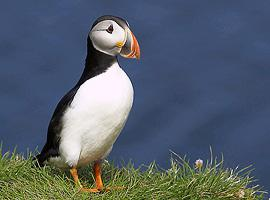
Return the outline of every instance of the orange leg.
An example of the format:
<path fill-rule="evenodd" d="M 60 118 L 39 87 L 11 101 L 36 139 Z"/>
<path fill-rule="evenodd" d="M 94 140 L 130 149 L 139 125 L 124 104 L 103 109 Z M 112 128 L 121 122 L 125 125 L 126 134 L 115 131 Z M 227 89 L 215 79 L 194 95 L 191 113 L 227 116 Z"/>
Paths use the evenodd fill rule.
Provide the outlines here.
<path fill-rule="evenodd" d="M 81 185 L 79 181 L 78 175 L 76 167 L 72 167 L 74 168 L 70 169 L 70 172 L 74 180 L 75 184 L 80 186 L 81 188 Z"/>
<path fill-rule="evenodd" d="M 101 163 L 99 162 L 95 162 L 93 168 L 95 178 L 96 186 L 96 187 L 98 190 L 102 190 L 104 188 L 101 176 Z"/>
<path fill-rule="evenodd" d="M 71 170 L 70 168 L 70 172 L 74 180 L 75 184 L 79 186 L 80 187 L 80 191 L 84 192 L 88 192 L 95 193 L 103 191 L 108 191 L 112 189 L 124 189 L 124 187 L 122 187 L 104 188 L 101 176 L 101 163 L 99 162 L 95 162 L 93 168 L 95 180 L 96 186 L 95 188 L 90 188 L 92 189 L 87 188 L 83 188 L 83 187 L 80 182 L 78 177 L 77 168 L 75 167 L 74 166 Z"/>
<path fill-rule="evenodd" d="M 101 176 L 101 163 L 99 162 L 95 162 L 93 168 L 95 179 L 96 185 L 96 189 L 100 191 L 105 191 L 116 190 L 120 190 L 126 188 L 124 187 L 108 187 L 104 188 Z"/>
<path fill-rule="evenodd" d="M 70 172 L 74 180 L 75 184 L 79 186 L 80 187 L 80 191 L 87 192 L 91 192 L 95 193 L 100 191 L 99 190 L 95 188 L 91 189 L 85 188 L 84 189 L 80 182 L 78 177 L 77 168 L 75 167 L 74 166 L 71 170 L 70 168 Z"/>

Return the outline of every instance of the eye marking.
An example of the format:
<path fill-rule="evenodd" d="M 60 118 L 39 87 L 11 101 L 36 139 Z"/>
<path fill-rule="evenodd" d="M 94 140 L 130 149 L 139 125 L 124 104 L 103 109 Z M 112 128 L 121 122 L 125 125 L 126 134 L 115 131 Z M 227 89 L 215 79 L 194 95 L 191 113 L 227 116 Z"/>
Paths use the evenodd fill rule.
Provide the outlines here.
<path fill-rule="evenodd" d="M 105 30 L 109 33 L 110 33 L 111 35 L 114 30 L 113 25 L 111 25 Z"/>

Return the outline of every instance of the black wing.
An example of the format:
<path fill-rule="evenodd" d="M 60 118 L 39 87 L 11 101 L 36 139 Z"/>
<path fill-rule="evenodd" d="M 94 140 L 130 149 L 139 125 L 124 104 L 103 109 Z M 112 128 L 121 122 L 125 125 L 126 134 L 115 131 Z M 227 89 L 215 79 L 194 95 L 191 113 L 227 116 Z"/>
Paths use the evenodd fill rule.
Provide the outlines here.
<path fill-rule="evenodd" d="M 47 141 L 40 154 L 36 156 L 37 161 L 39 165 L 39 166 L 43 166 L 44 161 L 48 159 L 50 157 L 54 157 L 59 156 L 59 148 L 60 134 L 63 126 L 62 119 L 63 116 L 66 110 L 73 100 L 74 97 L 79 87 L 77 84 L 76 86 L 67 93 L 60 101 L 57 105 L 57 106 L 53 114 L 48 127 L 47 136 Z"/>

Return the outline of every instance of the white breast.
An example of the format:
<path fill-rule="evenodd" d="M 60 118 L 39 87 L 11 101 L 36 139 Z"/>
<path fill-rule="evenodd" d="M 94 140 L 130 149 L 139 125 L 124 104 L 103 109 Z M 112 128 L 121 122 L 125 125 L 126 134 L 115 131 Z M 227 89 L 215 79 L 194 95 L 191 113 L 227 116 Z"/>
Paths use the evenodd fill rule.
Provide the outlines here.
<path fill-rule="evenodd" d="M 118 63 L 115 63 L 105 72 L 85 82 L 78 90 L 70 106 L 65 113 L 63 119 L 63 128 L 61 134 L 61 139 L 59 149 L 61 158 L 60 160 L 70 166 L 79 165 L 84 165 L 96 160 L 103 159 L 110 151 L 114 143 L 123 127 L 124 126 L 133 103 L 133 87 L 126 73 L 119 67 Z"/>

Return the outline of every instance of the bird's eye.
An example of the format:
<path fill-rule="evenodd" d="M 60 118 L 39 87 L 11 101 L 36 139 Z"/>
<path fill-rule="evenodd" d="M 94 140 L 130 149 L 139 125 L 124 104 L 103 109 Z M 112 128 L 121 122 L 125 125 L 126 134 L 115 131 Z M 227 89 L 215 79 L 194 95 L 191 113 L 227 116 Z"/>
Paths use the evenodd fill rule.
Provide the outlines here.
<path fill-rule="evenodd" d="M 113 30 L 113 25 L 111 25 L 105 30 L 109 33 L 112 34 L 112 33 L 114 29 Z"/>

